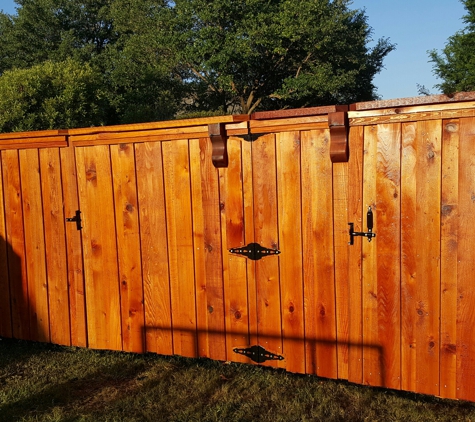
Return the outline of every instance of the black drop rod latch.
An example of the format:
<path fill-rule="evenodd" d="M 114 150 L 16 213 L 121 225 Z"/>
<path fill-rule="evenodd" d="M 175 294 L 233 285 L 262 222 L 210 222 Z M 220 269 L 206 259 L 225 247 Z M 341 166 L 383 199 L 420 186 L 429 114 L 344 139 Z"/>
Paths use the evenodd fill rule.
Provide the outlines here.
<path fill-rule="evenodd" d="M 354 243 L 354 237 L 356 236 L 360 236 L 368 238 L 368 242 L 371 242 L 372 238 L 376 237 L 376 234 L 372 232 L 373 226 L 373 214 L 372 210 L 370 205 L 370 207 L 368 207 L 367 216 L 367 224 L 368 232 L 355 232 L 354 229 L 354 223 L 348 223 L 350 227 L 349 229 L 349 233 L 350 237 L 349 245 L 353 245 Z"/>

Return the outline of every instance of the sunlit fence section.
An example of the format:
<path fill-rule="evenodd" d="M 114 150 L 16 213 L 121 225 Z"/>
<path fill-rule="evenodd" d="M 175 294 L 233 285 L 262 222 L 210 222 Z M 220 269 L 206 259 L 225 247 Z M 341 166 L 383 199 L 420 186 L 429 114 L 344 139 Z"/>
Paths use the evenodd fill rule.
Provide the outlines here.
<path fill-rule="evenodd" d="M 0 336 L 93 348 L 188 356 L 252 363 L 352 382 L 475 401 L 475 288 L 475 231 L 471 228 L 475 212 L 475 93 L 463 93 L 452 99 L 440 96 L 327 107 L 116 126 L 0 135 Z"/>

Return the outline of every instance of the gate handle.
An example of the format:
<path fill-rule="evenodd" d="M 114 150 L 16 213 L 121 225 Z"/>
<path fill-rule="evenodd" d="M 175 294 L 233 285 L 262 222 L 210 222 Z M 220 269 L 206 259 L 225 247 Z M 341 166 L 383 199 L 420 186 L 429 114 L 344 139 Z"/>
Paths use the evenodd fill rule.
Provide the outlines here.
<path fill-rule="evenodd" d="M 75 222 L 77 230 L 81 230 L 82 228 L 81 221 L 82 223 L 81 216 L 81 211 L 76 209 L 75 216 L 71 218 L 66 218 L 66 222 Z"/>
<path fill-rule="evenodd" d="M 354 237 L 356 236 L 360 236 L 368 238 L 368 242 L 371 242 L 372 238 L 376 237 L 376 234 L 372 232 L 373 226 L 373 213 L 371 207 L 371 206 L 368 207 L 367 218 L 367 224 L 368 232 L 354 232 L 354 223 L 348 223 L 350 227 L 349 230 L 350 240 L 348 244 L 353 246 L 354 242 Z"/>

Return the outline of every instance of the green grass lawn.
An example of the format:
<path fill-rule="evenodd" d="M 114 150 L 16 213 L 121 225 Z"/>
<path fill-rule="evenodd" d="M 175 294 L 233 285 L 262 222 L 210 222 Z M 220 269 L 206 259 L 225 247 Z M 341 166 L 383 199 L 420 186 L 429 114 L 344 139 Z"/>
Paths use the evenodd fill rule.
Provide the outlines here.
<path fill-rule="evenodd" d="M 291 374 L 276 370 L 247 365 L 217 362 L 204 359 L 192 359 L 89 350 L 4 339 L 0 339 L 0 421 L 247 421 L 475 421 L 475 404 L 444 400 L 419 395 L 353 385 L 346 382 L 322 379 L 317 377 Z"/>

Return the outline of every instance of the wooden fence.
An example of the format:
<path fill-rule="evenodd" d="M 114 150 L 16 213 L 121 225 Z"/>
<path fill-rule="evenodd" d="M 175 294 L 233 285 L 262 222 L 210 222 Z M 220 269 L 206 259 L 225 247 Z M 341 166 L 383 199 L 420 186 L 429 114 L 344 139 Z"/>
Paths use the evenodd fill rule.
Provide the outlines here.
<path fill-rule="evenodd" d="M 0 336 L 95 348 L 249 362 L 358 383 L 475 401 L 475 229 L 475 92 L 453 98 L 431 97 L 352 105 L 347 113 L 341 106 L 243 115 L 133 125 L 0 135 Z M 354 231 L 367 233 L 373 219 L 375 237 L 350 236 L 350 223 L 354 223 Z"/>

